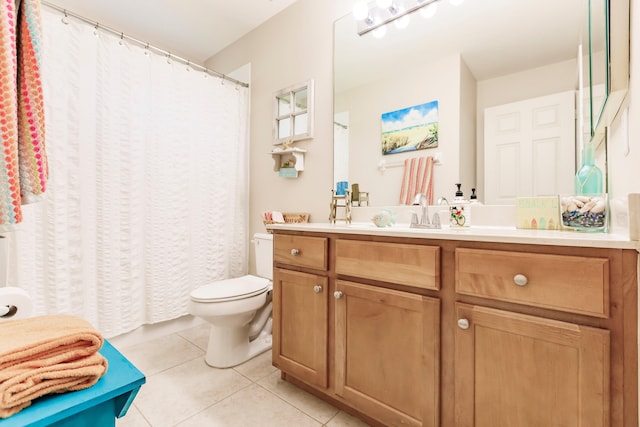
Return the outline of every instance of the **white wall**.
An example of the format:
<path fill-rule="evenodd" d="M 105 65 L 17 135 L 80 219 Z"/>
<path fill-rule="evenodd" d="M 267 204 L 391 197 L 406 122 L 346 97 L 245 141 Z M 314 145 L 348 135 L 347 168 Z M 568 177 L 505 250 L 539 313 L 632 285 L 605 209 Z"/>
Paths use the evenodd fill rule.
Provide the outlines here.
<path fill-rule="evenodd" d="M 260 218 L 260 212 L 270 210 L 311 213 L 311 221 L 328 221 L 333 174 L 333 24 L 336 19 L 350 12 L 356 0 L 300 0 L 206 62 L 206 66 L 223 73 L 228 73 L 251 62 L 250 171 L 250 233 L 263 232 L 264 228 Z M 296 180 L 281 178 L 273 170 L 273 159 L 267 154 L 272 148 L 272 119 L 273 111 L 272 98 L 279 89 L 304 81 L 312 77 L 315 82 L 315 136 L 313 140 L 300 142 L 296 145 L 308 150 L 305 159 L 305 169 Z M 250 271 L 255 271 L 255 259 L 251 253 Z"/>
<path fill-rule="evenodd" d="M 476 125 L 477 97 L 477 81 L 463 60 L 459 63 L 460 69 L 460 89 L 459 98 L 460 122 L 459 151 L 457 159 L 459 166 L 459 179 L 456 181 L 463 184 L 464 195 L 468 198 L 471 196 L 471 188 L 477 188 L 476 158 L 477 152 Z M 447 183 L 451 186 L 442 194 L 451 201 L 455 190 L 455 186 L 451 185 L 456 183 Z"/>

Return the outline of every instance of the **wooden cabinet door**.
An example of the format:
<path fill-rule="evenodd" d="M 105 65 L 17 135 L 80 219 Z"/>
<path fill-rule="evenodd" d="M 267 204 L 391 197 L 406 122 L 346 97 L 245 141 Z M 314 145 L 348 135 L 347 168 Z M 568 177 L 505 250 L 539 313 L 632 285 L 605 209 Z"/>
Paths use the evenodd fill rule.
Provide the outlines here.
<path fill-rule="evenodd" d="M 575 427 L 609 426 L 609 371 L 609 331 L 531 316 L 458 303 L 456 307 L 457 321 L 455 336 L 455 394 L 456 426 L 497 427 Z"/>
<path fill-rule="evenodd" d="M 335 301 L 335 392 L 355 408 L 379 420 L 389 426 L 438 426 L 439 410 L 440 303 L 438 299 L 340 280 L 336 280 L 334 297 Z"/>
<path fill-rule="evenodd" d="M 284 371 L 293 375 L 303 381 L 322 387 L 327 388 L 328 294 L 328 278 L 320 276 L 276 268 L 274 272 L 273 295 L 273 340 L 272 357 L 274 365 Z"/>

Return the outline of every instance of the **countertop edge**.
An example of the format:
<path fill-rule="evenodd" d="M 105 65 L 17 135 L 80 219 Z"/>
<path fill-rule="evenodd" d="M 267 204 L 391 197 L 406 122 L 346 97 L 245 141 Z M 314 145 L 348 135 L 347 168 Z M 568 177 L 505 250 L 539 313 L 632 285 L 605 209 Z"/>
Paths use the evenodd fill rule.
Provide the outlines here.
<path fill-rule="evenodd" d="M 461 229 L 453 229 L 447 228 L 432 230 L 411 229 L 406 225 L 395 226 L 382 228 L 376 228 L 366 223 L 340 224 L 318 223 L 298 223 L 294 224 L 269 224 L 266 230 L 281 230 L 364 235 L 369 235 L 393 237 L 419 238 L 437 240 L 449 240 L 483 242 L 567 246 L 619 249 L 634 249 L 640 251 L 640 241 L 629 241 L 628 237 L 609 233 L 586 233 L 567 231 L 545 230 L 530 230 L 507 227 L 489 227 L 477 226 Z"/>

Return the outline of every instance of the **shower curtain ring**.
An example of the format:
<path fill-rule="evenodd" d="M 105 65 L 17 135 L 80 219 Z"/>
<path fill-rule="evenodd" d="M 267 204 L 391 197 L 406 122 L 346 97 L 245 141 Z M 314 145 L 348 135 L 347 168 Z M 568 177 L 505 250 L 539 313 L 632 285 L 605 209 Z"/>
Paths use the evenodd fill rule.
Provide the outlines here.
<path fill-rule="evenodd" d="M 70 23 L 69 22 L 67 11 L 65 8 L 63 11 L 64 16 L 62 17 L 61 22 L 66 25 Z"/>
<path fill-rule="evenodd" d="M 170 64 L 171 64 L 172 60 L 171 62 L 171 52 L 168 52 L 167 57 L 167 63 Z"/>
<path fill-rule="evenodd" d="M 190 61 L 188 60 L 187 59 L 186 69 L 187 71 L 191 71 Z"/>
<path fill-rule="evenodd" d="M 209 74 L 209 72 L 208 68 L 205 68 L 204 71 L 204 78 L 207 79 Z"/>
<path fill-rule="evenodd" d="M 97 37 L 99 36 L 99 32 L 98 34 L 99 28 L 99 24 L 97 21 L 94 27 L 93 34 L 93 35 Z"/>
<path fill-rule="evenodd" d="M 119 39 L 119 43 L 122 47 L 124 44 L 124 35 L 121 31 L 120 41 Z"/>
<path fill-rule="evenodd" d="M 221 79 L 221 85 L 224 85 L 225 76 L 226 75 L 222 74 Z"/>

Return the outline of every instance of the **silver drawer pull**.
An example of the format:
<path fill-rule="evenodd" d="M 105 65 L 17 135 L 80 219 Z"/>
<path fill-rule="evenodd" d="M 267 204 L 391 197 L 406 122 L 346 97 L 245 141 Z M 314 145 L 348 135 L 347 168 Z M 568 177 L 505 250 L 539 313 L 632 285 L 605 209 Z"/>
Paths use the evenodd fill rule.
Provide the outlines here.
<path fill-rule="evenodd" d="M 464 330 L 468 329 L 470 325 L 468 319 L 464 318 L 460 318 L 462 319 L 458 319 L 457 324 L 459 328 Z"/>
<path fill-rule="evenodd" d="M 333 293 L 335 299 L 338 299 L 342 298 L 343 294 L 343 292 L 341 291 L 335 291 L 334 294 Z"/>
<path fill-rule="evenodd" d="M 528 281 L 528 280 L 526 276 L 521 274 L 518 274 L 514 276 L 513 280 L 515 285 L 522 287 L 527 285 Z"/>
<path fill-rule="evenodd" d="M 299 254 L 301 250 L 293 248 L 295 249 L 291 249 L 290 253 L 291 253 L 292 256 L 295 256 Z"/>
<path fill-rule="evenodd" d="M 315 293 L 321 293 L 323 288 L 321 288 L 323 287 L 319 285 L 315 285 L 313 289 Z"/>

